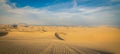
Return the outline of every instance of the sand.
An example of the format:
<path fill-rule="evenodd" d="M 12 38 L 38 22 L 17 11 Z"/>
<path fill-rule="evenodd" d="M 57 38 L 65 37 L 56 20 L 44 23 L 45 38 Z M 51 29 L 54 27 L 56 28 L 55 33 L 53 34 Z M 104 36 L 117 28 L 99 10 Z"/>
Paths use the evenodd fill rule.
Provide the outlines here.
<path fill-rule="evenodd" d="M 73 27 L 55 26 L 34 26 L 33 29 L 27 28 L 20 28 L 22 27 L 15 29 L 7 29 L 10 30 L 7 35 L 3 36 L 0 37 L 0 54 L 120 54 L 120 36 L 120 30 L 119 28 L 109 27 L 103 27 L 105 26 L 97 27 Z"/>

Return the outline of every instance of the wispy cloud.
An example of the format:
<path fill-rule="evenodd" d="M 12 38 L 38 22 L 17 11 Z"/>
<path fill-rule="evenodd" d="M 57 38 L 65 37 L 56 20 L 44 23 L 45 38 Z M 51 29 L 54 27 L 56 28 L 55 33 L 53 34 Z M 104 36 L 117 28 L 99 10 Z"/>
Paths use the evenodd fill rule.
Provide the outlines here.
<path fill-rule="evenodd" d="M 77 6 L 77 0 L 73 0 L 74 6 L 73 4 L 73 8 L 76 8 Z"/>
<path fill-rule="evenodd" d="M 0 12 L 0 23 L 5 23 L 9 24 L 20 23 L 35 24 L 40 25 L 112 25 L 116 26 L 115 25 L 119 26 L 120 24 L 119 25 L 120 21 L 120 17 L 119 19 L 120 16 L 117 15 L 120 14 L 120 13 L 119 9 L 116 9 L 112 8 L 115 6 L 108 6 L 93 7 L 77 6 L 76 0 L 72 1 L 74 2 L 73 7 L 76 7 L 74 8 L 63 8 L 62 11 L 52 11 L 48 9 L 52 7 L 53 7 L 53 6 L 57 8 L 58 7 L 62 4 L 54 5 L 53 5 L 48 8 L 44 7 L 45 8 L 33 8 L 28 6 L 21 8 L 13 8 L 7 4 L 1 0 L 0 3 L 0 11 L 4 11 L 2 12 Z M 115 7 L 117 7 L 120 5 L 116 5 Z"/>
<path fill-rule="evenodd" d="M 110 0 L 113 2 L 120 2 L 120 0 Z"/>

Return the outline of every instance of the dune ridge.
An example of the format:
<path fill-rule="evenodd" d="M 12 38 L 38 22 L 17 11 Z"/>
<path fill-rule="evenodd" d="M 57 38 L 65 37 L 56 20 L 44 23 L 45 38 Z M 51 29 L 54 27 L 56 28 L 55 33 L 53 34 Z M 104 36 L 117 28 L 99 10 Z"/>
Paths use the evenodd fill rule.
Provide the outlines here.
<path fill-rule="evenodd" d="M 31 26 L 17 25 L 17 27 L 15 27 L 11 25 L 0 25 L 0 34 L 4 32 L 9 32 L 6 35 L 0 36 L 0 54 L 119 54 L 120 47 L 120 29 L 118 28 L 104 26 L 96 27 L 87 27 L 73 26 L 75 27 L 69 26 Z"/>

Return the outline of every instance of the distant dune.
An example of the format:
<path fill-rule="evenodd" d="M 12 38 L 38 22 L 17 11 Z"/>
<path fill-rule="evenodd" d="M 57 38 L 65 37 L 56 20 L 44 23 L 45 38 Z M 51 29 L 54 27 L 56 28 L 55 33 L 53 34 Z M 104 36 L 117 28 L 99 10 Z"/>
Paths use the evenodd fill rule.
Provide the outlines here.
<path fill-rule="evenodd" d="M 18 26 L 6 25 L 0 25 L 0 54 L 120 54 L 120 36 L 120 30 L 119 28 L 103 26 L 97 27 L 82 27 L 76 26 L 72 27 L 66 26 L 28 26 L 20 25 L 22 26 L 16 25 Z"/>

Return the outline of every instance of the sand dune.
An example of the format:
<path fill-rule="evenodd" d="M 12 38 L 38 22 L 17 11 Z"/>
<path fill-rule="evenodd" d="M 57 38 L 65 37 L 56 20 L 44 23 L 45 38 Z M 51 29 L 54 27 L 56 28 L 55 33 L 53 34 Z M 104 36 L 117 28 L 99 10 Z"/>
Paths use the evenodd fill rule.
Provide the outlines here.
<path fill-rule="evenodd" d="M 0 54 L 120 54 L 119 49 L 120 51 L 120 34 L 120 30 L 119 28 L 105 27 L 66 27 L 60 26 L 62 27 L 50 26 L 32 26 L 28 27 L 21 27 L 14 29 L 15 28 L 10 28 L 6 30 L 7 29 L 0 29 L 1 32 L 6 31 L 8 32 L 8 34 L 4 36 L 0 36 Z"/>

